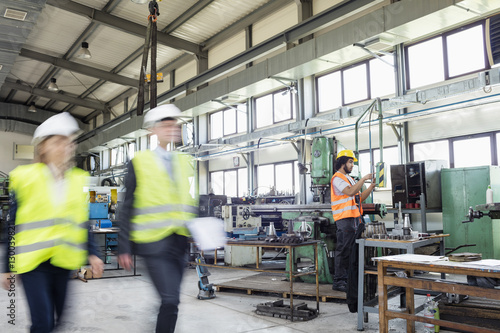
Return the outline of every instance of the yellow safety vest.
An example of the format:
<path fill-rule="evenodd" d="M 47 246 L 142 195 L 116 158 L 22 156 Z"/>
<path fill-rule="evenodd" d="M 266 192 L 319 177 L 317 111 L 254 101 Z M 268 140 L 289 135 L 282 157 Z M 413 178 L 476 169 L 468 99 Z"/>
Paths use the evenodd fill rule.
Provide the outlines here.
<path fill-rule="evenodd" d="M 331 180 L 331 204 L 332 214 L 335 221 L 346 218 L 355 218 L 363 215 L 363 211 L 360 203 L 359 208 L 356 202 L 356 196 L 360 196 L 362 192 L 358 192 L 355 196 L 349 196 L 342 193 L 342 195 L 336 195 L 334 189 L 333 182 L 335 177 L 339 177 L 349 184 L 351 184 L 346 175 L 345 175 L 340 172 L 336 172 L 333 176 Z"/>
<path fill-rule="evenodd" d="M 54 193 L 54 180 L 47 165 L 39 163 L 16 167 L 10 174 L 10 189 L 16 194 L 17 208 L 15 222 L 15 234 L 9 247 L 9 270 L 20 274 L 31 271 L 43 262 L 49 260 L 52 265 L 70 270 L 77 268 L 86 263 L 87 251 L 88 221 L 88 206 L 86 194 L 83 190 L 89 173 L 77 168 L 72 168 L 65 173 L 66 189 L 64 198 L 61 202 L 55 203 L 52 197 Z"/>
<path fill-rule="evenodd" d="M 158 241 L 174 233 L 185 236 L 189 236 L 189 232 L 186 226 L 186 222 L 194 218 L 198 209 L 198 200 L 192 197 L 189 192 L 190 188 L 189 178 L 194 176 L 191 156 L 175 152 L 173 170 L 175 180 L 171 178 L 156 153 L 149 151 L 144 151 L 136 154 L 132 161 L 137 183 L 134 195 L 133 213 L 130 238 L 134 243 L 149 243 Z"/>

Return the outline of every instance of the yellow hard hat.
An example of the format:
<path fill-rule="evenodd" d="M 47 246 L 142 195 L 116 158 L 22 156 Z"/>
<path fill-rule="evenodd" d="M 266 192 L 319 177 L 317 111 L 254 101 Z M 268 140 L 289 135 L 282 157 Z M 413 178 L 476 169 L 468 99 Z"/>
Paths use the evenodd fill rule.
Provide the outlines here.
<path fill-rule="evenodd" d="M 356 162 L 358 161 L 355 156 L 353 151 L 351 150 L 343 150 L 339 152 L 337 156 L 337 159 L 343 156 L 345 156 L 351 158 Z"/>

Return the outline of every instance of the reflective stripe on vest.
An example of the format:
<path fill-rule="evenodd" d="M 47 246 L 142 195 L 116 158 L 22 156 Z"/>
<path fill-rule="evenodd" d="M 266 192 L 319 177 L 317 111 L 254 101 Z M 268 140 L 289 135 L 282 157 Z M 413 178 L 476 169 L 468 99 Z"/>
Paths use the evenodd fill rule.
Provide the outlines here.
<path fill-rule="evenodd" d="M 354 196 L 348 196 L 344 194 L 340 195 L 336 195 L 333 183 L 335 177 L 339 177 L 346 182 L 351 186 L 355 184 L 354 181 L 352 181 L 345 175 L 337 171 L 333 176 L 331 180 L 331 204 L 332 214 L 335 221 L 346 218 L 354 218 L 358 217 L 362 215 L 362 208 L 356 204 L 356 196 L 360 196 L 360 192 Z"/>
<path fill-rule="evenodd" d="M 52 265 L 69 270 L 77 268 L 85 263 L 86 257 L 88 226 L 88 206 L 86 195 L 83 191 L 89 173 L 77 168 L 68 169 L 64 176 L 66 192 L 64 199 L 56 204 L 52 199 L 54 188 L 54 180 L 48 167 L 42 162 L 18 167 L 10 173 L 10 188 L 16 197 L 17 207 L 15 225 L 15 233 L 12 249 L 13 258 L 9 260 L 9 268 L 20 274 L 28 272 L 36 268 L 41 263 L 49 260 Z"/>
<path fill-rule="evenodd" d="M 189 178 L 193 173 L 190 156 L 176 153 L 173 159 L 174 166 L 172 176 L 168 174 L 159 156 L 151 151 L 142 151 L 136 155 L 132 161 L 136 177 L 137 185 L 134 194 L 133 214 L 131 227 L 130 238 L 135 243 L 149 243 L 158 241 L 174 233 L 186 236 L 190 234 L 186 227 L 186 222 L 195 217 L 198 208 L 197 203 L 189 194 Z"/>

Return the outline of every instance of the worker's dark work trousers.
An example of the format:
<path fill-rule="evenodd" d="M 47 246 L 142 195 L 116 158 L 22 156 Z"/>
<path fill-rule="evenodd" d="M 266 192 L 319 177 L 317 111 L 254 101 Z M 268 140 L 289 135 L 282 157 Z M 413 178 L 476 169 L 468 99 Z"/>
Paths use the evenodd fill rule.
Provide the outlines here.
<path fill-rule="evenodd" d="M 156 330 L 157 333 L 169 333 L 174 332 L 177 319 L 179 299 L 180 299 L 180 286 L 186 262 L 187 247 L 188 243 L 186 237 L 174 234 L 162 241 L 162 251 L 153 255 L 143 255 L 148 270 L 152 280 L 161 298 L 161 304 L 158 316 Z"/>
<path fill-rule="evenodd" d="M 334 263 L 335 271 L 333 284 L 338 286 L 339 285 L 346 284 L 348 275 L 349 259 L 352 247 L 355 242 L 355 233 L 359 218 L 346 218 L 335 221 L 337 228 L 336 238 L 337 242 L 336 243 Z"/>
<path fill-rule="evenodd" d="M 30 310 L 32 325 L 30 331 L 32 333 L 43 333 L 52 332 L 56 324 L 54 314 L 58 323 L 63 313 L 66 294 L 70 271 L 52 265 L 48 262 L 44 262 L 32 271 L 22 274 L 21 277 Z"/>

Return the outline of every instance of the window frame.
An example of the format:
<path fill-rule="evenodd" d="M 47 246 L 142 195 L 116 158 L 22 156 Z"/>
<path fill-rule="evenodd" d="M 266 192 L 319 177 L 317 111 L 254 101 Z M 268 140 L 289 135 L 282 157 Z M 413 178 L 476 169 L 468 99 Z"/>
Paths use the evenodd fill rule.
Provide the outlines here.
<path fill-rule="evenodd" d="M 252 102 L 254 117 L 254 122 L 252 127 L 255 129 L 259 129 L 264 128 L 289 121 L 295 119 L 295 113 L 297 108 L 295 94 L 291 92 L 288 88 L 282 88 L 284 89 L 277 90 L 270 93 L 266 94 L 253 98 Z M 271 120 L 272 118 L 272 123 L 268 125 L 260 127 L 257 127 L 257 101 L 262 98 L 272 95 L 272 103 L 271 107 L 272 111 Z M 279 94 L 283 94 L 286 92 L 290 99 L 290 118 L 279 121 L 275 121 L 275 95 Z"/>

